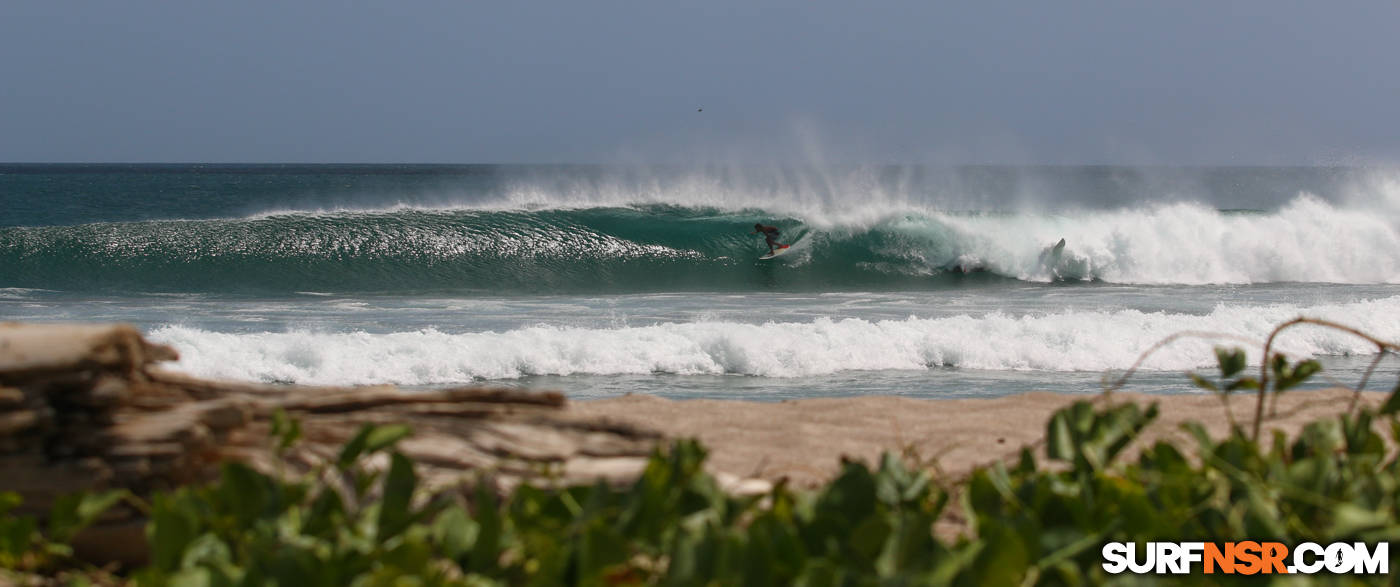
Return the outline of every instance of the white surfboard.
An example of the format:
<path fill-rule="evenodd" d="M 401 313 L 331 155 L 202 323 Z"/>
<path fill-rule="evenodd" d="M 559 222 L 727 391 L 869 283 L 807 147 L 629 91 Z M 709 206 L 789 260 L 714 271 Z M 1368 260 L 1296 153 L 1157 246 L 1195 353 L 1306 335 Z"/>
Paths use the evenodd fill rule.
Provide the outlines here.
<path fill-rule="evenodd" d="M 780 248 L 777 248 L 772 252 L 759 257 L 759 260 L 766 260 L 774 258 L 783 255 L 792 250 L 792 245 L 788 245 Z"/>

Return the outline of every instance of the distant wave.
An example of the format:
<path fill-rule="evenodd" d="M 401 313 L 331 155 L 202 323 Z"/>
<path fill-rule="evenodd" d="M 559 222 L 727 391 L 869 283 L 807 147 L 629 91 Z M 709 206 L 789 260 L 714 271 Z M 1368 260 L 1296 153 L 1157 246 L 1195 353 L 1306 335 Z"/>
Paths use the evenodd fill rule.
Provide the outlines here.
<path fill-rule="evenodd" d="M 851 217 L 784 215 L 759 209 L 730 209 L 653 204 L 567 209 L 350 211 L 278 214 L 236 219 L 132 222 L 0 229 L 0 286 L 67 290 L 192 291 L 287 293 L 300 291 L 359 292 L 443 291 L 532 292 L 742 291 L 760 289 L 938 288 L 974 273 L 997 279 L 1036 281 L 1083 280 L 1138 284 L 1268 283 L 1275 282 L 1400 283 L 1400 231 L 1395 220 L 1373 211 L 1342 207 L 1302 195 L 1274 212 L 1226 212 L 1188 203 L 1055 215 L 1024 213 L 952 213 L 926 209 L 888 210 L 874 217 L 867 210 Z M 778 263 L 755 260 L 765 249 L 750 229 L 755 222 L 778 225 L 797 248 Z M 1063 238 L 1064 250 L 1049 255 L 1046 248 Z"/>
<path fill-rule="evenodd" d="M 308 332 L 302 331 L 231 334 L 173 325 L 155 329 L 149 337 L 176 347 L 182 356 L 175 368 L 206 377 L 313 384 L 393 383 L 407 385 L 434 385 L 538 375 L 694 374 L 775 377 L 808 377 L 855 370 L 918 370 L 946 367 L 981 370 L 1094 371 L 1128 368 L 1142 351 L 1168 335 L 1185 330 L 1211 330 L 1262 340 L 1276 323 L 1303 314 L 1366 326 L 1371 333 L 1392 340 L 1400 338 L 1400 296 L 1371 301 L 1314 307 L 1221 305 L 1208 315 L 1083 311 L 1021 316 L 996 313 L 931 319 L 912 317 L 904 320 L 820 319 L 809 322 L 751 324 L 711 321 L 614 328 L 527 327 L 503 332 L 447 333 L 433 329 L 385 334 Z M 1279 349 L 1294 356 L 1375 353 L 1375 347 L 1355 337 L 1319 328 L 1302 327 L 1282 335 Z M 1208 366 L 1213 358 L 1211 341 L 1183 340 L 1154 354 L 1145 369 L 1176 370 Z"/>

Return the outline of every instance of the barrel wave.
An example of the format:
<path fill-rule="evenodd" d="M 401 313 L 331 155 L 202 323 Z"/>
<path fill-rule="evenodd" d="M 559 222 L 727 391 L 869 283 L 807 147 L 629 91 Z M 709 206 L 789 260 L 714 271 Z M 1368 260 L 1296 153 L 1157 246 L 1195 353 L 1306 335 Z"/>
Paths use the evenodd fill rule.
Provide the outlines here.
<path fill-rule="evenodd" d="M 282 213 L 232 219 L 119 222 L 0 229 L 0 287 L 157 292 L 416 292 L 547 293 L 871 289 L 935 289 L 978 280 L 1071 281 L 1149 284 L 1257 283 L 1278 282 L 1400 283 L 1400 232 L 1394 219 L 1365 210 L 1348 209 L 1304 195 L 1273 211 L 1225 211 L 1190 203 L 1056 214 L 948 212 L 914 207 L 851 216 L 771 212 L 657 204 L 549 209 L 405 209 Z M 780 226 L 785 242 L 796 242 L 795 252 L 776 262 L 755 259 L 767 249 L 750 229 L 756 221 Z"/>

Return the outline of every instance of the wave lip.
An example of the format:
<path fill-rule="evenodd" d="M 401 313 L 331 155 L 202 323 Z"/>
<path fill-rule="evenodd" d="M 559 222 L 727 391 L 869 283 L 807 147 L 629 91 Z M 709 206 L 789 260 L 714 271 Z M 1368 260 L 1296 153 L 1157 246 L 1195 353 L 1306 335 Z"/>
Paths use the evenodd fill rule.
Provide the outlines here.
<path fill-rule="evenodd" d="M 232 334 L 179 326 L 163 326 L 150 333 L 150 339 L 175 346 L 183 356 L 175 367 L 204 377 L 314 384 L 393 383 L 403 385 L 437 385 L 541 375 L 626 375 L 633 374 L 734 375 L 787 378 L 820 376 L 845 371 L 925 370 L 935 368 L 1044 371 L 1101 371 L 1128 368 L 1143 350 L 1165 337 L 1184 330 L 1207 330 L 1262 340 L 1276 324 L 1301 314 L 1366 326 L 1371 333 L 1386 339 L 1400 339 L 1400 300 L 1400 296 L 1378 300 L 1305 308 L 1290 306 L 1219 306 L 1207 316 L 1129 310 L 1014 316 L 998 313 L 898 320 L 819 319 L 809 322 L 751 324 L 709 321 L 601 329 L 537 326 L 501 332 L 447 333 L 432 329 L 387 334 L 292 332 Z M 1280 337 L 1280 350 L 1294 357 L 1374 353 L 1376 348 L 1355 337 L 1321 328 L 1301 327 Z M 1142 367 L 1152 370 L 1182 370 L 1210 366 L 1214 341 L 1182 340 L 1151 356 Z"/>

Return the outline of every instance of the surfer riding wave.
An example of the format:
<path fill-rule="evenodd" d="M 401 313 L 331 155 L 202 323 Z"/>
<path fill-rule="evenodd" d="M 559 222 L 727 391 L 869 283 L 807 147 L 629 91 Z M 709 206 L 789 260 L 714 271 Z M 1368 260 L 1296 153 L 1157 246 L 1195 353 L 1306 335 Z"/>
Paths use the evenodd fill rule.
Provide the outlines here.
<path fill-rule="evenodd" d="M 774 226 L 767 226 L 757 222 L 754 226 L 754 232 L 764 234 L 766 243 L 768 246 L 770 255 L 775 252 L 775 248 L 780 249 L 788 248 L 789 245 L 780 243 L 776 240 L 780 233 L 779 229 Z"/>

